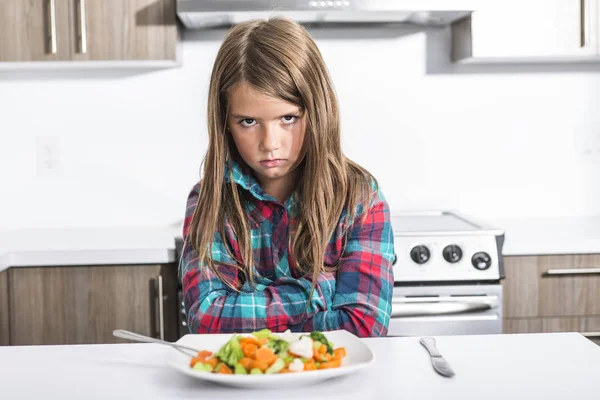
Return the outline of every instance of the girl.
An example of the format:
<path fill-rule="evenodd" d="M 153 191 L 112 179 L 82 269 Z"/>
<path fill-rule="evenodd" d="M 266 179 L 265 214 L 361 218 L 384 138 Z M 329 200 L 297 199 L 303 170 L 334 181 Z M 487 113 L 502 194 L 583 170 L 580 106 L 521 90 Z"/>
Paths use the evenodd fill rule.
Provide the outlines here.
<path fill-rule="evenodd" d="M 388 206 L 372 175 L 344 156 L 341 150 L 339 109 L 332 82 L 317 46 L 303 27 L 289 20 L 276 18 L 266 21 L 252 21 L 234 26 L 224 39 L 215 61 L 210 82 L 208 108 L 209 147 L 203 162 L 203 178 L 189 193 L 183 232 L 185 243 L 182 254 L 181 275 L 189 329 L 194 333 L 248 332 L 267 328 L 273 331 L 320 331 L 345 329 L 359 336 L 385 336 L 389 323 L 393 285 L 393 240 Z"/>

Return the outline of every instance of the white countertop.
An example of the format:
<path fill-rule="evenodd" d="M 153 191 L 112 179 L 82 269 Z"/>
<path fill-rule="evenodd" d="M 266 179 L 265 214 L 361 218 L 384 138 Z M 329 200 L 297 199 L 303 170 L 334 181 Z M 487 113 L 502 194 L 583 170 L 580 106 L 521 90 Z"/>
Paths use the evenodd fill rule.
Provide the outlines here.
<path fill-rule="evenodd" d="M 600 214 L 599 216 L 579 217 L 545 218 L 513 219 L 485 220 L 492 226 L 505 231 L 505 242 L 503 248 L 503 255 L 507 256 L 520 255 L 585 254 L 600 254 Z"/>
<path fill-rule="evenodd" d="M 12 267 L 37 266 L 94 265 L 160 264 L 173 262 L 175 258 L 175 238 L 181 236 L 181 230 L 177 227 L 124 227 L 106 228 L 97 228 L 39 229 L 17 230 L 0 232 L 0 271 Z"/>
<path fill-rule="evenodd" d="M 0 271 L 11 267 L 32 266 L 135 264 L 152 264 L 169 263 L 175 261 L 175 237 L 181 237 L 181 226 L 171 227 L 140 227 L 86 228 L 18 230 L 0 232 Z M 583 217 L 513 219 L 500 219 L 484 220 L 488 225 L 505 231 L 504 255 L 581 254 L 600 253 L 600 214 L 599 216 Z"/>
<path fill-rule="evenodd" d="M 235 389 L 206 383 L 183 375 L 162 365 L 167 349 L 159 345 L 139 344 L 56 346 L 0 347 L 0 394 L 7 399 L 169 399 L 345 399 L 373 400 L 388 399 L 420 399 L 479 400 L 536 399 L 551 400 L 560 399 L 597 400 L 600 392 L 600 348 L 577 333 L 467 336 L 436 337 L 438 348 L 457 374 L 450 379 L 439 376 L 432 369 L 428 355 L 416 337 L 365 339 L 377 358 L 372 367 L 348 376 L 324 382 L 314 386 L 297 389 L 262 391 Z"/>

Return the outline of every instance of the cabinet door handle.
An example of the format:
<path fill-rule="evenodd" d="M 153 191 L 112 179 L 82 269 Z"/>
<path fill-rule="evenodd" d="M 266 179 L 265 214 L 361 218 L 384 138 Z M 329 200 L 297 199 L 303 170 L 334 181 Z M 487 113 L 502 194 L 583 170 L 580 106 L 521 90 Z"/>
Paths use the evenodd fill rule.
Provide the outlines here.
<path fill-rule="evenodd" d="M 160 274 L 157 279 L 158 285 L 158 297 L 159 329 L 159 338 L 164 341 L 164 297 L 163 284 L 163 280 Z"/>
<path fill-rule="evenodd" d="M 589 42 L 589 29 L 588 12 L 587 8 L 588 4 L 588 0 L 580 0 L 580 47 L 582 48 L 586 47 Z"/>
<path fill-rule="evenodd" d="M 80 52 L 83 54 L 87 53 L 87 33 L 86 10 L 86 0 L 79 0 L 79 34 Z"/>
<path fill-rule="evenodd" d="M 600 268 L 583 268 L 581 269 L 551 269 L 546 271 L 545 275 L 554 276 L 577 275 L 589 275 L 600 274 Z"/>
<path fill-rule="evenodd" d="M 57 54 L 57 46 L 56 23 L 56 5 L 55 0 L 48 0 L 49 18 L 49 46 L 51 54 Z"/>

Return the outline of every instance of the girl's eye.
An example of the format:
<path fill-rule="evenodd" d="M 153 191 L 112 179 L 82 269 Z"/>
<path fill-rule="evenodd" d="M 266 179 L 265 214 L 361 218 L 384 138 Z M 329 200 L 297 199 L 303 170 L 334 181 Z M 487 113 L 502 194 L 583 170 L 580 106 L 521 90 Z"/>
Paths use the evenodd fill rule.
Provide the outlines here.
<path fill-rule="evenodd" d="M 297 121 L 297 116 L 289 115 L 282 117 L 282 122 L 285 124 L 292 124 Z"/>
<path fill-rule="evenodd" d="M 255 125 L 256 121 L 253 119 L 243 119 L 239 121 L 239 124 L 244 127 L 247 128 Z"/>

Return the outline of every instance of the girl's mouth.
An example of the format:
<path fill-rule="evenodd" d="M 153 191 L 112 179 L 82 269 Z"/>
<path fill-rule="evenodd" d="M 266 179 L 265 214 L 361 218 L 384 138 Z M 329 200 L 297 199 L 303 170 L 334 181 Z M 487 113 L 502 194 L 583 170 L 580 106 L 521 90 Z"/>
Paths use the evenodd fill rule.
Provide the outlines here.
<path fill-rule="evenodd" d="M 264 167 L 268 168 L 272 168 L 277 167 L 283 164 L 286 161 L 283 159 L 270 159 L 268 160 L 264 160 L 260 161 L 260 164 Z"/>

